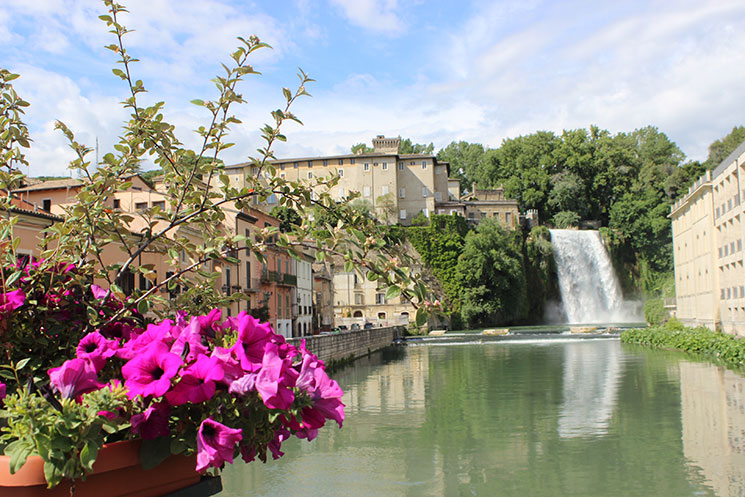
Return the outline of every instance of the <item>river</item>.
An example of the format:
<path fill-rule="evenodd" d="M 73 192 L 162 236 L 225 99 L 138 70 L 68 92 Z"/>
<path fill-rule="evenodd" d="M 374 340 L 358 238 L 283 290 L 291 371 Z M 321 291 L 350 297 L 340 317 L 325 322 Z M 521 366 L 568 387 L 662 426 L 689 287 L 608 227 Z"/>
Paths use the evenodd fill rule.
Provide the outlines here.
<path fill-rule="evenodd" d="M 342 429 L 328 424 L 313 442 L 295 439 L 284 443 L 285 457 L 268 463 L 236 464 L 224 471 L 221 497 L 298 496 L 595 496 L 709 496 L 728 497 L 745 495 L 745 379 L 742 375 L 705 362 L 696 362 L 680 354 L 624 345 L 617 339 L 555 340 L 430 344 L 393 348 L 358 361 L 333 375 L 344 389 L 347 418 Z"/>

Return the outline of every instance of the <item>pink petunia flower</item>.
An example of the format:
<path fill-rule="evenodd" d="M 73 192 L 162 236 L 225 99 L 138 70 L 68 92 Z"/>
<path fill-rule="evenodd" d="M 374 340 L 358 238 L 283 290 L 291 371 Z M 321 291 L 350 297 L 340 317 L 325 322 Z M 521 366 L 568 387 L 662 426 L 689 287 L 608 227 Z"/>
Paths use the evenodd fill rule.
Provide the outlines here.
<path fill-rule="evenodd" d="M 0 315 L 6 315 L 23 305 L 25 301 L 25 293 L 19 289 L 9 292 L 0 294 Z"/>
<path fill-rule="evenodd" d="M 166 437 L 170 436 L 169 423 L 170 407 L 165 403 L 156 403 L 151 405 L 142 413 L 134 415 L 130 420 L 133 432 L 140 435 L 144 440 L 151 440 L 161 436 Z"/>
<path fill-rule="evenodd" d="M 76 350 L 76 357 L 90 361 L 94 366 L 97 372 L 105 365 L 107 359 L 115 355 L 118 348 L 118 343 L 114 340 L 108 340 L 100 333 L 95 331 L 82 338 Z"/>
<path fill-rule="evenodd" d="M 283 359 L 278 355 L 279 347 L 273 343 L 266 343 L 264 354 L 261 368 L 257 376 L 255 383 L 255 387 L 261 396 L 263 401 L 266 406 L 272 409 L 285 409 L 289 408 L 295 398 L 292 389 L 295 385 L 296 380 L 298 376 L 298 372 L 291 367 L 291 360 L 288 358 Z"/>
<path fill-rule="evenodd" d="M 231 349 L 239 360 L 244 371 L 249 372 L 257 372 L 261 367 L 264 354 L 264 346 L 269 343 L 274 334 L 269 323 L 261 323 L 255 318 L 243 311 L 236 316 L 229 318 L 225 321 L 225 326 L 234 329 L 238 331 L 238 341 Z"/>
<path fill-rule="evenodd" d="M 202 337 L 201 328 L 197 317 L 192 317 L 189 325 L 181 330 L 178 336 L 175 340 L 171 348 L 171 352 L 180 356 L 182 355 L 185 348 L 188 343 L 188 352 L 185 358 L 186 362 L 191 362 L 201 355 L 208 354 L 209 350 L 202 342 Z"/>
<path fill-rule="evenodd" d="M 220 365 L 219 358 L 200 355 L 196 362 L 187 368 L 181 373 L 179 381 L 172 390 L 166 394 L 166 399 L 170 405 L 175 406 L 184 404 L 190 402 L 196 404 L 208 400 L 214 395 L 216 388 L 216 383 L 222 380 L 224 376 L 224 372 Z"/>
<path fill-rule="evenodd" d="M 85 393 L 97 390 L 106 385 L 98 382 L 97 373 L 93 365 L 89 362 L 83 359 L 76 358 L 67 361 L 60 367 L 50 369 L 48 372 L 52 386 L 61 394 L 63 398 L 76 399 Z"/>
<path fill-rule="evenodd" d="M 198 430 L 197 437 L 197 462 L 196 471 L 202 471 L 210 466 L 219 468 L 223 466 L 226 461 L 232 464 L 234 456 L 234 451 L 236 446 L 242 439 L 242 433 L 240 429 L 232 429 L 207 417 L 201 424 Z"/>
<path fill-rule="evenodd" d="M 343 393 L 337 382 L 331 379 L 326 372 L 323 363 L 314 355 L 307 352 L 302 348 L 303 359 L 300 372 L 296 382 L 297 387 L 308 394 L 313 402 L 313 406 L 303 408 L 302 413 L 303 426 L 307 428 L 321 428 L 325 423 L 325 419 L 333 419 L 341 427 L 345 416 L 344 405 L 341 401 Z"/>
<path fill-rule="evenodd" d="M 133 398 L 139 395 L 146 397 L 151 395 L 156 397 L 164 395 L 169 389 L 171 385 L 171 380 L 178 372 L 182 364 L 180 357 L 170 352 L 167 345 L 162 342 L 158 341 L 153 343 L 141 353 L 130 360 L 122 367 L 122 372 L 128 392 L 128 397 Z"/>
<path fill-rule="evenodd" d="M 1 382 L 0 383 L 0 406 L 2 406 L 4 402 L 4 398 L 6 397 L 7 393 L 7 388 L 5 383 Z"/>

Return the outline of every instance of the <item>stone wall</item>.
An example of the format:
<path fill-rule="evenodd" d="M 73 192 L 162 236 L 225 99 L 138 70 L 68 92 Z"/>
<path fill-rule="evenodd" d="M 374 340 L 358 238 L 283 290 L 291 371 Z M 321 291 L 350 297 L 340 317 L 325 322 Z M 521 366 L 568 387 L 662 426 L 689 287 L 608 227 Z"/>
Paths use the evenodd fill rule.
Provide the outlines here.
<path fill-rule="evenodd" d="M 336 361 L 360 357 L 390 345 L 393 341 L 401 336 L 403 329 L 399 327 L 387 327 L 349 331 L 298 338 L 288 339 L 287 341 L 295 345 L 299 345 L 302 339 L 306 340 L 306 348 L 325 362 Z"/>

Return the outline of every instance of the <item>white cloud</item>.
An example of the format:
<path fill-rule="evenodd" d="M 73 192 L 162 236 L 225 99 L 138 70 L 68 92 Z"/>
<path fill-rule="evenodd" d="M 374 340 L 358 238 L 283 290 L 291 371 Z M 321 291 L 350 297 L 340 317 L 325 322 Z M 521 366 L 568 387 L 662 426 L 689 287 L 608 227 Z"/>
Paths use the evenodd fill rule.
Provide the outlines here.
<path fill-rule="evenodd" d="M 330 2 L 340 8 L 349 21 L 353 24 L 372 31 L 390 34 L 399 34 L 405 27 L 404 23 L 397 13 L 397 0 L 330 0 Z"/>

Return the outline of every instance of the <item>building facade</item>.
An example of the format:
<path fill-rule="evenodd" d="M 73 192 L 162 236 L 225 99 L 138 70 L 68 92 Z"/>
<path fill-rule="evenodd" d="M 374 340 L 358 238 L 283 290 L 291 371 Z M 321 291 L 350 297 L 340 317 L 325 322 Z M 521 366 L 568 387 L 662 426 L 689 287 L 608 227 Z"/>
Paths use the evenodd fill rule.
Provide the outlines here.
<path fill-rule="evenodd" d="M 687 194 L 671 207 L 676 295 L 676 316 L 685 324 L 692 326 L 702 325 L 714 329 L 720 328 L 726 333 L 745 336 L 745 253 L 743 249 L 745 208 L 743 201 L 745 194 L 745 141 L 713 171 L 708 171 L 692 185 Z"/>

